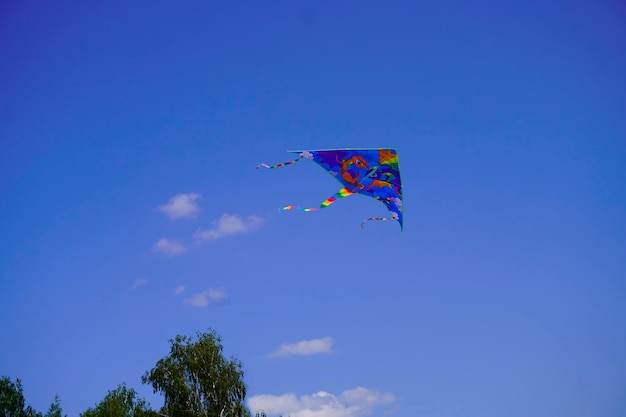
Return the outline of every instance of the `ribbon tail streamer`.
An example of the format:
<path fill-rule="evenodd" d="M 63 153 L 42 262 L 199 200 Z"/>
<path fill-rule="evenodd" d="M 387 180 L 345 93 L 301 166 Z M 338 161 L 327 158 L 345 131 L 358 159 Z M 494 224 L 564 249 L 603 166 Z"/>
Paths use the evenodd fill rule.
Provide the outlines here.
<path fill-rule="evenodd" d="M 393 213 L 391 217 L 373 217 L 363 220 L 361 224 L 361 228 L 363 229 L 366 223 L 370 221 L 383 221 L 398 220 L 398 215 L 395 213 Z"/>
<path fill-rule="evenodd" d="M 271 166 L 264 163 L 260 163 L 262 164 L 256 166 L 256 170 L 262 167 L 269 169 L 273 169 L 282 167 L 293 164 L 303 159 L 305 156 L 304 154 L 300 154 L 300 155 L 297 159 L 290 161 L 282 163 L 279 163 Z"/>
<path fill-rule="evenodd" d="M 355 193 L 344 187 L 332 196 L 327 199 L 321 203 L 320 207 L 307 208 L 303 208 L 298 206 L 289 205 L 279 209 L 279 210 L 283 211 L 290 210 L 299 210 L 307 212 L 320 210 L 329 206 L 339 199 L 347 197 Z"/>

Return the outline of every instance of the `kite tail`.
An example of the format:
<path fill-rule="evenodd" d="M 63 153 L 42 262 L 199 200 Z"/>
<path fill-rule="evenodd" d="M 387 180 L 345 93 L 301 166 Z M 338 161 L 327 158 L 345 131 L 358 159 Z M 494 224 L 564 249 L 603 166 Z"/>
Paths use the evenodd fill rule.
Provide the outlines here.
<path fill-rule="evenodd" d="M 303 152 L 301 153 L 300 153 L 298 158 L 294 160 L 282 163 L 279 163 L 271 166 L 264 163 L 261 164 L 256 166 L 256 170 L 262 167 L 269 169 L 273 169 L 278 168 L 296 163 L 297 162 L 306 157 L 308 158 L 312 158 L 311 154 L 308 152 Z"/>
<path fill-rule="evenodd" d="M 370 221 L 381 221 L 398 220 L 398 215 L 395 213 L 393 213 L 391 217 L 373 217 L 363 220 L 361 224 L 361 228 L 363 229 L 366 223 Z"/>
<path fill-rule="evenodd" d="M 319 210 L 327 207 L 332 204 L 340 198 L 347 197 L 355 193 L 344 187 L 332 196 L 327 199 L 321 203 L 320 207 L 307 208 L 303 208 L 298 206 L 289 205 L 279 209 L 279 210 L 283 211 L 290 210 L 299 210 L 307 212 Z"/>
<path fill-rule="evenodd" d="M 297 206 L 291 205 L 289 205 L 278 209 L 280 210 L 278 211 L 297 210 L 298 210 L 307 212 L 319 210 L 320 209 L 315 207 L 311 208 L 305 208 Z"/>

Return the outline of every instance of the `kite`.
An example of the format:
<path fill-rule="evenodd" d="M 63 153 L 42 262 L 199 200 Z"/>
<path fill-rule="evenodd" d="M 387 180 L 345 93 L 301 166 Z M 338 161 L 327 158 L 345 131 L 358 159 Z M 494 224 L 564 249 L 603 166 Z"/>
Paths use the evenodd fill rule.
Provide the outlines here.
<path fill-rule="evenodd" d="M 278 210 L 301 210 L 307 212 L 319 210 L 327 207 L 339 199 L 355 194 L 360 194 L 369 196 L 383 203 L 391 213 L 391 217 L 373 217 L 363 220 L 361 227 L 362 229 L 367 221 L 377 221 L 398 220 L 402 231 L 403 225 L 403 200 L 397 153 L 395 149 L 336 149 L 332 150 L 287 151 L 300 154 L 297 159 L 287 162 L 274 165 L 260 164 L 256 168 L 274 169 L 293 164 L 305 158 L 313 160 L 338 180 L 344 186 L 338 192 L 321 203 L 320 207 L 306 208 L 290 205 L 281 208 Z"/>

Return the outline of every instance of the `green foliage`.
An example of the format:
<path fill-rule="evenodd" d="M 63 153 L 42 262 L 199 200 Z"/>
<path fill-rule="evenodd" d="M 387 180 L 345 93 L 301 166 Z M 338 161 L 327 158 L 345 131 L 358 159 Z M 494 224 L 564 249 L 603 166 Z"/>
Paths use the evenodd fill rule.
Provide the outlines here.
<path fill-rule="evenodd" d="M 234 358 L 228 360 L 223 356 L 221 339 L 212 329 L 209 333 L 198 333 L 196 342 L 190 337 L 178 336 L 170 341 L 171 347 L 169 355 L 158 361 L 155 367 L 143 375 L 142 383 L 151 384 L 155 392 L 162 392 L 165 398 L 163 412 L 170 416 L 185 417 L 252 417 L 244 402 L 247 388 L 243 380 L 242 364 Z"/>
<path fill-rule="evenodd" d="M 63 416 L 62 412 L 63 412 L 61 407 L 60 404 L 60 400 L 58 396 L 59 395 L 56 395 L 54 401 L 50 406 L 44 417 L 66 417 L 68 416 Z"/>
<path fill-rule="evenodd" d="M 121 384 L 114 391 L 109 391 L 103 400 L 93 408 L 89 408 L 86 412 L 80 414 L 80 417 L 157 417 L 158 413 L 150 409 L 145 400 L 137 397 L 136 391 L 132 388 L 128 389 L 125 384 Z"/>
<path fill-rule="evenodd" d="M 23 390 L 20 379 L 16 379 L 15 383 L 11 381 L 9 377 L 3 376 L 0 380 L 0 417 L 41 417 L 41 413 L 36 412 L 31 406 L 25 406 L 25 400 L 23 394 Z"/>

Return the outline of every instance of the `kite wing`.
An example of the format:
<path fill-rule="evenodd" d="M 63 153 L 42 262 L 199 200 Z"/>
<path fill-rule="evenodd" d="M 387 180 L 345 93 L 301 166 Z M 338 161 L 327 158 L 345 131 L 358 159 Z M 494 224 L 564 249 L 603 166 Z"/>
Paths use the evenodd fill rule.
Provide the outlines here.
<path fill-rule="evenodd" d="M 385 204 L 392 215 L 388 218 L 375 217 L 364 220 L 361 226 L 367 221 L 376 220 L 397 220 L 402 228 L 403 224 L 403 200 L 397 153 L 395 149 L 346 149 L 303 151 L 288 151 L 300 154 L 299 158 L 290 162 L 270 166 L 263 164 L 256 167 L 276 168 L 295 163 L 304 158 L 312 159 L 337 179 L 344 186 L 341 190 L 323 202 L 319 208 L 302 208 L 295 206 L 285 206 L 282 210 L 300 209 L 306 211 L 311 211 L 326 207 L 338 199 L 357 193 L 369 196 L 378 200 Z"/>

